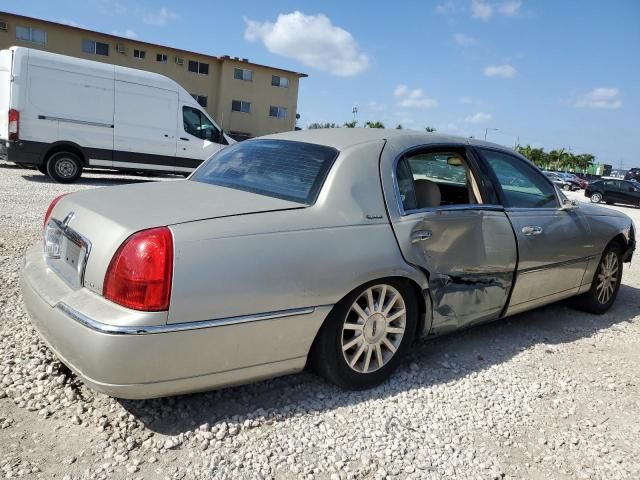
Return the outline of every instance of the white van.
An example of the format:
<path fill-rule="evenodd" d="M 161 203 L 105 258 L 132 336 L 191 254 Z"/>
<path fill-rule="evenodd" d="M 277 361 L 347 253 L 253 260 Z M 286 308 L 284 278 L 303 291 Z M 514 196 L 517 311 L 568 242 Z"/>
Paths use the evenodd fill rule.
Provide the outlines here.
<path fill-rule="evenodd" d="M 235 142 L 225 134 L 187 91 L 174 81 L 159 74 L 20 47 L 0 51 L 0 148 L 9 161 L 26 166 L 34 166 L 58 182 L 69 183 L 79 178 L 83 169 L 94 167 L 123 170 L 188 173 L 213 154 L 227 145 Z"/>

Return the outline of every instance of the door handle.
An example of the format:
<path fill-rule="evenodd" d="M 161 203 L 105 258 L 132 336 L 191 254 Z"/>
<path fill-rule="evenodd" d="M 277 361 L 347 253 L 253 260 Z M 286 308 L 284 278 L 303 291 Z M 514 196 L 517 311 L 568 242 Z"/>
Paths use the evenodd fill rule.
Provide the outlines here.
<path fill-rule="evenodd" d="M 413 232 L 411 235 L 411 242 L 413 243 L 417 243 L 422 241 L 429 240 L 432 236 L 432 232 L 429 230 L 420 230 Z"/>
<path fill-rule="evenodd" d="M 189 141 L 189 138 L 184 137 L 180 137 L 180 140 L 187 141 Z"/>
<path fill-rule="evenodd" d="M 522 233 L 527 236 L 535 235 L 539 235 L 543 233 L 543 228 L 539 226 L 524 226 L 526 227 L 522 227 Z"/>

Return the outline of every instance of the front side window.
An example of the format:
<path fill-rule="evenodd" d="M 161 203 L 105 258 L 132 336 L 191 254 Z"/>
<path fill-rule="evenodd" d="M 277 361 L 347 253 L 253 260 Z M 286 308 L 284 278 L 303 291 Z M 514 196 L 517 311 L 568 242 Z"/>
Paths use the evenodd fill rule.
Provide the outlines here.
<path fill-rule="evenodd" d="M 246 81 L 252 81 L 252 71 L 250 70 L 238 68 L 234 68 L 234 79 Z"/>
<path fill-rule="evenodd" d="M 310 205 L 314 203 L 328 173 L 338 153 L 335 149 L 325 146 L 300 142 L 279 140 L 253 140 L 242 142 L 226 148 L 208 160 L 189 180 L 227 187 Z"/>
<path fill-rule="evenodd" d="M 505 206 L 517 208 L 555 208 L 559 206 L 554 186 L 546 179 L 544 175 L 520 159 L 504 153 L 482 149 L 482 154 L 494 172 L 504 195 Z"/>
<path fill-rule="evenodd" d="M 184 106 L 183 109 L 183 127 L 185 132 L 195 137 L 214 142 L 219 142 L 219 132 L 206 115 L 196 108 Z"/>
<path fill-rule="evenodd" d="M 251 113 L 251 102 L 244 101 L 238 100 L 232 100 L 232 111 L 240 112 L 245 113 Z"/>
<path fill-rule="evenodd" d="M 83 40 L 82 45 L 82 51 L 86 53 L 107 56 L 109 55 L 109 45 L 104 43 L 91 40 Z"/>
<path fill-rule="evenodd" d="M 481 203 L 481 197 L 474 177 L 462 152 L 452 151 L 428 151 L 408 154 L 399 161 L 396 172 L 398 187 L 404 211 L 408 211 L 418 209 L 433 208 L 450 205 L 461 205 Z"/>
<path fill-rule="evenodd" d="M 160 53 L 156 55 L 156 61 L 162 63 L 167 63 L 168 59 L 167 55 L 165 54 L 160 54 Z"/>
<path fill-rule="evenodd" d="M 286 107 L 274 106 L 270 106 L 269 115 L 271 117 L 280 118 L 282 119 L 287 118 L 288 113 L 288 109 Z"/>
<path fill-rule="evenodd" d="M 47 32 L 43 30 L 31 27 L 16 26 L 16 38 L 23 41 L 33 43 L 39 44 L 43 45 L 47 43 Z"/>
<path fill-rule="evenodd" d="M 287 77 L 283 77 L 275 75 L 272 75 L 272 83 L 271 81 L 272 86 L 275 86 L 284 88 L 288 88 L 289 86 L 289 80 Z"/>
<path fill-rule="evenodd" d="M 139 59 L 145 59 L 146 57 L 146 51 L 137 49 L 134 49 L 133 53 L 133 57 Z"/>

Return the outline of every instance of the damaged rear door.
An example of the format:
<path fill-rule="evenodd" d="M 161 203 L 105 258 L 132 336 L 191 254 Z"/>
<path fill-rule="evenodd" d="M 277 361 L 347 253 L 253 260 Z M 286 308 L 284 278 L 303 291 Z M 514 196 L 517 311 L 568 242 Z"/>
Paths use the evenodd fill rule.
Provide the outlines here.
<path fill-rule="evenodd" d="M 441 333 L 470 324 L 497 319 L 505 307 L 513 282 L 517 261 L 517 245 L 511 224 L 490 183 L 481 170 L 471 151 L 465 145 L 438 145 L 437 147 L 411 148 L 404 151 L 400 147 L 386 149 L 381 163 L 383 177 L 383 184 L 388 201 L 391 222 L 404 258 L 409 262 L 428 272 L 431 298 L 433 306 L 432 333 Z"/>

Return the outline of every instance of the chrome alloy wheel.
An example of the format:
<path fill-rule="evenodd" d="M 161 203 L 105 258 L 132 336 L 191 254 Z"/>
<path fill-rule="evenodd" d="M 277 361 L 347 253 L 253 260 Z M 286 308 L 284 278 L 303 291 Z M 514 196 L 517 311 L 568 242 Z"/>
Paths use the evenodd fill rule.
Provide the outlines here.
<path fill-rule="evenodd" d="M 377 370 L 387 364 L 395 354 L 401 343 L 405 332 L 406 324 L 406 311 L 405 302 L 402 296 L 394 287 L 384 284 L 380 284 L 369 287 L 357 298 L 348 311 L 342 327 L 341 342 L 344 359 L 351 369 L 359 373 L 370 373 Z"/>
<path fill-rule="evenodd" d="M 604 304 L 608 303 L 615 290 L 618 279 L 618 271 L 619 267 L 618 262 L 618 258 L 615 252 L 609 251 L 602 260 L 599 273 L 598 273 L 596 289 L 597 297 L 599 303 Z"/>
<path fill-rule="evenodd" d="M 60 177 L 65 178 L 69 178 L 73 177 L 76 173 L 77 167 L 73 160 L 67 158 L 63 158 L 56 161 L 55 164 L 55 171 Z"/>

